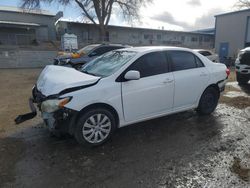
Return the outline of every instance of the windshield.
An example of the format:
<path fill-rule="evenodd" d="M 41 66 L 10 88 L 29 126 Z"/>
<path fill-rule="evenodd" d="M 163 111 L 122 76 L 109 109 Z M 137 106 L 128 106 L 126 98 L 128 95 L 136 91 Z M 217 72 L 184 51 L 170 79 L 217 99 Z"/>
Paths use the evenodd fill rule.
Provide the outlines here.
<path fill-rule="evenodd" d="M 97 76 L 106 77 L 114 73 L 118 70 L 130 60 L 137 54 L 137 52 L 131 51 L 111 51 L 93 60 L 88 63 L 83 67 L 82 72 L 93 75 Z"/>
<path fill-rule="evenodd" d="M 85 46 L 85 47 L 80 49 L 80 50 L 77 51 L 77 53 L 82 54 L 82 53 L 87 54 L 93 49 L 99 45 L 87 45 L 89 46 Z"/>

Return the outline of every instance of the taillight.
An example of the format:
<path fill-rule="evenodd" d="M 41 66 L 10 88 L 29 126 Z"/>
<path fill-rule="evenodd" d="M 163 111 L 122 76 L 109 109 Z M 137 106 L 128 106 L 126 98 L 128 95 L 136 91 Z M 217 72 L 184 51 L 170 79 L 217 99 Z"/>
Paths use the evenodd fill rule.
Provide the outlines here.
<path fill-rule="evenodd" d="M 231 75 L 230 74 L 230 71 L 227 67 L 226 72 L 227 76 Z"/>

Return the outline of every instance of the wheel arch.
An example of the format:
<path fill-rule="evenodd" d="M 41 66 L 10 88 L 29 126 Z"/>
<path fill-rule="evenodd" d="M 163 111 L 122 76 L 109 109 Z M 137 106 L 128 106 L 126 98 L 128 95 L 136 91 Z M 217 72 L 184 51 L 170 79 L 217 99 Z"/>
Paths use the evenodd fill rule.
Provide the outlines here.
<path fill-rule="evenodd" d="M 207 89 L 211 87 L 215 89 L 216 89 L 217 93 L 218 91 L 218 97 L 220 94 L 220 90 L 218 84 L 214 83 L 209 85 L 203 90 L 203 91 L 200 96 L 198 101 L 197 106 L 199 105 L 201 98 L 203 94 Z"/>
<path fill-rule="evenodd" d="M 73 135 L 76 127 L 77 121 L 81 116 L 82 115 L 86 112 L 92 109 L 99 108 L 104 108 L 108 110 L 113 114 L 114 114 L 115 119 L 117 127 L 119 127 L 120 120 L 119 117 L 118 113 L 115 108 L 108 104 L 104 103 L 93 103 L 95 104 L 91 104 L 85 107 L 77 113 L 77 114 L 72 120 L 69 127 L 69 132 L 72 136 Z"/>

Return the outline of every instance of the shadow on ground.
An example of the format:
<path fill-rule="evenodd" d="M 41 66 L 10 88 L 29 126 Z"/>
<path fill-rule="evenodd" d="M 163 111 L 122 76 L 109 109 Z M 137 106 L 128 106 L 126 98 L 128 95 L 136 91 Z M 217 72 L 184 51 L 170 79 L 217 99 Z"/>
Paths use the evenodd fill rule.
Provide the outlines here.
<path fill-rule="evenodd" d="M 207 150 L 205 155 L 202 150 L 206 150 L 209 145 L 204 144 L 220 138 L 220 133 L 223 126 L 215 116 L 198 117 L 194 111 L 187 112 L 158 119 L 119 129 L 113 137 L 111 141 L 100 147 L 94 148 L 88 148 L 78 145 L 73 138 L 58 139 L 49 136 L 48 132 L 40 125 L 26 129 L 20 133 L 11 136 L 14 144 L 19 137 L 21 146 L 26 148 L 25 154 L 19 151 L 16 156 L 22 159 L 16 165 L 16 169 L 12 170 L 14 161 L 6 161 L 9 166 L 7 173 L 12 177 L 15 172 L 16 182 L 8 178 L 0 182 L 5 182 L 9 186 L 15 186 L 20 185 L 24 187 L 30 187 L 39 185 L 38 187 L 50 186 L 75 187 L 81 186 L 108 187 L 153 187 L 163 184 L 174 185 L 173 179 L 167 183 L 168 173 L 178 173 L 179 166 L 189 168 L 190 163 L 196 158 L 196 162 L 200 160 L 205 161 L 210 154 Z M 4 152 L 3 156 L 9 157 L 9 153 Z"/>

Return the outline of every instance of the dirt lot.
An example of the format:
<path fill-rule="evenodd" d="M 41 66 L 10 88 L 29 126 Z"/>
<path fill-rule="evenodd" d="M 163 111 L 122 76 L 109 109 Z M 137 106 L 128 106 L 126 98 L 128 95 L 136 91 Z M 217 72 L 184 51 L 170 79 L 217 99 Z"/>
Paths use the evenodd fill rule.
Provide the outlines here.
<path fill-rule="evenodd" d="M 13 124 L 13 119 L 19 114 L 29 111 L 27 102 L 32 86 L 41 70 L 33 69 L 23 70 L 0 70 L 0 178 L 0 187 L 109 187 L 219 187 L 250 187 L 250 84 L 241 87 L 234 81 L 235 77 L 233 71 L 227 85 L 226 90 L 220 100 L 217 110 L 210 116 L 198 116 L 194 111 L 190 111 L 158 119 L 119 129 L 110 142 L 100 147 L 91 149 L 80 146 L 72 138 L 58 139 L 50 136 L 39 117 L 17 126 Z"/>

